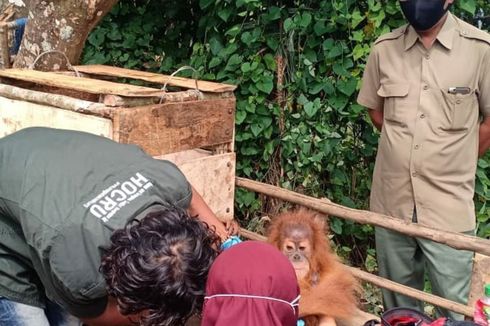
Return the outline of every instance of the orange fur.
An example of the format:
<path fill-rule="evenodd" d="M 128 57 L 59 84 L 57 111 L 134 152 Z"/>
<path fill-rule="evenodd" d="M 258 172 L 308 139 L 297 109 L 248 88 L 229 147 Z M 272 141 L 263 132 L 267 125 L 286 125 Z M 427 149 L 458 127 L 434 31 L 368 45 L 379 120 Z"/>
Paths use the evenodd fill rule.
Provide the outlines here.
<path fill-rule="evenodd" d="M 301 208 L 296 210 L 283 213 L 275 218 L 269 228 L 268 242 L 281 249 L 284 238 L 284 230 L 287 226 L 296 225 L 306 225 L 311 231 L 313 237 L 309 240 L 312 246 L 312 257 L 310 257 L 310 269 L 306 276 L 299 283 L 301 291 L 300 308 L 300 317 L 304 318 L 307 326 L 317 325 L 319 317 L 328 316 L 337 319 L 345 319 L 352 315 L 357 309 L 357 293 L 360 289 L 359 284 L 349 271 L 341 264 L 337 255 L 333 252 L 327 239 L 325 225 L 323 219 L 311 210 Z M 316 273 L 319 282 L 314 286 L 312 277 Z"/>

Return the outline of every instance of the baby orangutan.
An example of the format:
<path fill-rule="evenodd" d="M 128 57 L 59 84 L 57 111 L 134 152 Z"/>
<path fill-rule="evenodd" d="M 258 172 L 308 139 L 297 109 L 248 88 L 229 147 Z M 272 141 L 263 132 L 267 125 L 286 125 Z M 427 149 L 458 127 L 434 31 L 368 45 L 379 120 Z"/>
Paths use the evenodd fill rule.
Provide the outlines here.
<path fill-rule="evenodd" d="M 337 256 L 332 251 L 326 237 L 324 221 L 312 211 L 301 208 L 297 210 L 283 213 L 275 218 L 269 228 L 268 241 L 282 251 L 289 259 L 293 265 L 300 285 L 301 295 L 299 310 L 299 317 L 305 321 L 307 326 L 328 325 L 336 325 L 336 320 L 347 320 L 357 309 L 356 293 L 359 289 L 359 285 L 353 276 L 340 262 Z"/>

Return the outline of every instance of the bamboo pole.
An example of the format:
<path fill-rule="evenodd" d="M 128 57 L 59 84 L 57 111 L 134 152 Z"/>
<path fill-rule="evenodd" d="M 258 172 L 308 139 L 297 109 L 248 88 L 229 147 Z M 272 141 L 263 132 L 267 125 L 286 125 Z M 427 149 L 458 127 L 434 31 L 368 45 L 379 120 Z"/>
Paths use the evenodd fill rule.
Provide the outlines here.
<path fill-rule="evenodd" d="M 346 266 L 356 278 L 361 280 L 392 291 L 415 298 L 422 301 L 462 314 L 469 317 L 473 317 L 473 311 L 472 307 L 457 303 L 447 299 L 417 290 L 411 288 L 389 280 L 369 273 L 353 267 Z M 245 238 L 252 240 L 265 241 L 266 237 L 242 228 L 240 234 Z"/>
<path fill-rule="evenodd" d="M 87 101 L 74 98 L 62 95 L 40 92 L 4 84 L 0 84 L 0 96 L 16 100 L 28 101 L 40 104 L 53 106 L 59 108 L 79 112 L 96 114 L 98 110 L 102 110 L 106 108 L 103 104 Z"/>
<path fill-rule="evenodd" d="M 456 249 L 473 251 L 487 255 L 490 255 L 490 240 L 487 240 L 455 232 L 442 231 L 388 216 L 372 212 L 348 208 L 323 199 L 318 199 L 297 193 L 289 190 L 259 182 L 236 177 L 236 186 L 240 187 L 306 207 L 310 208 L 325 214 L 336 216 L 363 224 L 370 224 L 402 233 L 406 235 L 427 239 L 444 244 Z"/>

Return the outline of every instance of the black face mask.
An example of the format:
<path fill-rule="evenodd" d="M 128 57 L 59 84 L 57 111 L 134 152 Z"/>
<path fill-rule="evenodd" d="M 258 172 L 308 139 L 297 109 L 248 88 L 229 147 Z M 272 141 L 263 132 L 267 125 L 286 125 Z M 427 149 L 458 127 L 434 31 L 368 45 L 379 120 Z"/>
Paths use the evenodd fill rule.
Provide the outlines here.
<path fill-rule="evenodd" d="M 400 1 L 400 5 L 403 13 L 408 21 L 413 27 L 416 31 L 423 31 L 428 30 L 431 28 L 445 15 L 449 8 L 444 9 L 445 0 L 409 0 L 405 1 Z"/>

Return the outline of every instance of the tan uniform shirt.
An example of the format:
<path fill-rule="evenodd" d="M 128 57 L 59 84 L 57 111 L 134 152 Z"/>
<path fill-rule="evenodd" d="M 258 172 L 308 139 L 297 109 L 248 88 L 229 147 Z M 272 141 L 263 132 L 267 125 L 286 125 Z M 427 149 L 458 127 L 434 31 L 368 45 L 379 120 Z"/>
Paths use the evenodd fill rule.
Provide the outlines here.
<path fill-rule="evenodd" d="M 405 26 L 383 36 L 376 41 L 366 67 L 358 103 L 370 109 L 384 110 L 384 118 L 374 172 L 370 203 L 372 211 L 411 220 L 416 206 L 418 222 L 424 225 L 450 231 L 469 231 L 475 229 L 475 214 L 473 200 L 476 168 L 478 153 L 478 136 L 480 116 L 490 116 L 490 35 L 449 14 L 432 48 L 426 49 L 413 28 Z M 469 94 L 452 94 L 447 91 L 453 87 L 469 87 Z"/>

